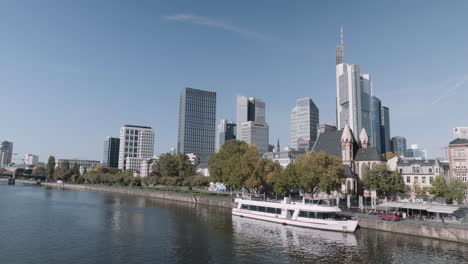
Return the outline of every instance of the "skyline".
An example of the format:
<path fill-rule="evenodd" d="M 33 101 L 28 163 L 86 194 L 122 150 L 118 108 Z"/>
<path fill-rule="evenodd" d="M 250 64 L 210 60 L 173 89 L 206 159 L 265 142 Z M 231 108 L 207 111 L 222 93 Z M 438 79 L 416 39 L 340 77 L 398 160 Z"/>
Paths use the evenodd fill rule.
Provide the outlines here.
<path fill-rule="evenodd" d="M 444 157 L 444 148 L 452 139 L 452 127 L 468 125 L 463 98 L 467 98 L 468 67 L 464 62 L 468 40 L 463 34 L 467 3 L 455 2 L 448 6 L 436 2 L 422 6 L 419 1 L 389 5 L 372 3 L 364 7 L 345 4 L 299 3 L 295 5 L 269 2 L 269 13 L 257 17 L 264 5 L 257 3 L 249 5 L 251 12 L 243 13 L 244 5 L 208 3 L 198 5 L 182 2 L 178 4 L 143 2 L 133 5 L 121 2 L 110 7 L 106 2 L 56 3 L 53 8 L 32 2 L 26 7 L 14 1 L 0 11 L 4 35 L 0 44 L 1 67 L 0 84 L 1 94 L 9 99 L 3 102 L 4 116 L 0 131 L 0 139 L 14 142 L 14 151 L 21 159 L 27 153 L 37 154 L 43 162 L 52 153 L 58 158 L 102 159 L 103 141 L 108 136 L 118 136 L 119 129 L 123 124 L 146 125 L 155 128 L 155 154 L 165 153 L 177 145 L 178 94 L 185 87 L 214 91 L 218 94 L 216 125 L 222 119 L 235 120 L 237 95 L 259 98 L 267 104 L 267 119 L 270 129 L 269 142 L 290 142 L 290 112 L 298 98 L 309 97 L 319 106 L 321 123 L 335 124 L 335 49 L 339 41 L 340 25 L 344 28 L 345 62 L 359 64 L 363 72 L 371 74 L 375 93 L 390 109 L 391 136 L 404 136 L 409 145 L 415 143 L 428 150 L 429 157 Z M 363 21 L 354 21 L 350 15 L 354 9 L 361 17 Z"/>

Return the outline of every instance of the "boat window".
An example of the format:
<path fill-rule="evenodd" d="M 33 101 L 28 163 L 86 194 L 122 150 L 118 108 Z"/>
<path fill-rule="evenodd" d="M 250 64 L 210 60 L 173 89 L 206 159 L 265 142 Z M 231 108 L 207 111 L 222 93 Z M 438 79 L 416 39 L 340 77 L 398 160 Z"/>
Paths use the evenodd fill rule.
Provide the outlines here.
<path fill-rule="evenodd" d="M 335 218 L 335 214 L 333 213 L 317 213 L 317 218 L 322 219 Z"/>
<path fill-rule="evenodd" d="M 267 213 L 271 213 L 275 214 L 276 213 L 276 209 L 274 208 L 272 208 L 268 207 L 267 209 Z"/>
<path fill-rule="evenodd" d="M 276 214 L 281 214 L 281 212 L 282 210 L 278 208 L 276 210 Z"/>
<path fill-rule="evenodd" d="M 300 211 L 299 213 L 299 217 L 307 217 L 308 219 L 308 212 L 306 211 Z"/>
<path fill-rule="evenodd" d="M 259 206 L 257 210 L 260 212 L 265 212 L 266 210 L 266 208 L 264 207 Z"/>
<path fill-rule="evenodd" d="M 249 209 L 249 206 L 245 204 L 242 204 L 241 207 L 241 209 Z"/>
<path fill-rule="evenodd" d="M 253 211 L 257 211 L 257 206 L 251 205 L 249 205 L 249 209 Z"/>

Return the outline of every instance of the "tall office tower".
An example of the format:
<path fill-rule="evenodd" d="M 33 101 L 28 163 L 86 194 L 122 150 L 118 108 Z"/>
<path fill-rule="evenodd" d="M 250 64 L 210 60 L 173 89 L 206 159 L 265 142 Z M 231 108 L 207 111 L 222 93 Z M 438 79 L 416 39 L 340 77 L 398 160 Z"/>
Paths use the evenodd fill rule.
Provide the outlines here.
<path fill-rule="evenodd" d="M 468 139 L 468 127 L 455 127 L 453 130 L 453 139 L 461 138 L 462 139 Z"/>
<path fill-rule="evenodd" d="M 381 103 L 380 99 L 372 95 L 371 100 L 371 128 L 369 142 L 372 146 L 376 148 L 379 153 L 383 153 L 382 147 L 381 132 Z"/>
<path fill-rule="evenodd" d="M 396 154 L 405 156 L 406 155 L 407 147 L 406 139 L 404 137 L 396 136 L 391 139 L 392 145 L 392 149 L 393 153 L 397 153 Z"/>
<path fill-rule="evenodd" d="M 291 111 L 291 148 L 295 149 L 299 149 L 310 150 L 317 138 L 317 130 L 319 123 L 319 110 L 312 100 L 311 98 L 304 98 L 296 101 L 296 105 Z"/>
<path fill-rule="evenodd" d="M 198 157 L 200 163 L 207 163 L 212 154 L 215 152 L 216 130 L 216 92 L 200 90 L 191 88 L 184 88 L 180 95 L 179 120 L 178 143 L 177 148 L 179 153 L 186 154 L 193 153 Z"/>
<path fill-rule="evenodd" d="M 120 140 L 119 138 L 111 137 L 107 137 L 104 141 L 103 166 L 104 165 L 113 168 L 118 168 L 119 158 Z"/>
<path fill-rule="evenodd" d="M 137 174 L 139 174 L 141 162 L 145 159 L 153 158 L 154 152 L 154 131 L 151 127 L 143 126 L 125 125 L 120 128 L 119 155 L 118 168 L 122 170 L 130 170 Z"/>
<path fill-rule="evenodd" d="M 341 43 L 338 49 L 337 47 L 336 70 L 336 93 L 337 91 L 336 101 L 337 129 L 343 129 L 347 123 L 353 133 L 357 135 L 364 127 L 369 134 L 371 130 L 371 103 L 370 101 L 372 88 L 370 74 L 360 74 L 359 66 L 355 64 L 348 64 L 344 63 L 344 56 L 343 35 L 341 31 Z"/>
<path fill-rule="evenodd" d="M 383 153 L 392 151 L 390 137 L 390 119 L 389 108 L 382 105 L 381 110 L 381 133 L 382 151 Z"/>
<path fill-rule="evenodd" d="M 269 146 L 268 142 L 269 132 L 268 124 L 266 122 L 265 103 L 259 99 L 253 98 L 249 98 L 241 96 L 237 96 L 237 138 L 249 144 L 253 144 L 257 146 L 259 153 L 264 153 L 269 151 Z"/>
<path fill-rule="evenodd" d="M 6 141 L 2 141 L 0 144 L 0 166 L 8 166 L 12 163 L 13 149 L 13 142 Z"/>
<path fill-rule="evenodd" d="M 227 121 L 225 119 L 221 119 L 221 121 L 218 127 L 218 145 L 220 150 L 226 141 L 236 139 L 237 129 L 236 123 Z"/>
<path fill-rule="evenodd" d="M 26 154 L 24 163 L 26 164 L 24 165 L 28 165 L 33 166 L 37 165 L 39 161 L 39 157 L 36 155 L 30 154 Z"/>

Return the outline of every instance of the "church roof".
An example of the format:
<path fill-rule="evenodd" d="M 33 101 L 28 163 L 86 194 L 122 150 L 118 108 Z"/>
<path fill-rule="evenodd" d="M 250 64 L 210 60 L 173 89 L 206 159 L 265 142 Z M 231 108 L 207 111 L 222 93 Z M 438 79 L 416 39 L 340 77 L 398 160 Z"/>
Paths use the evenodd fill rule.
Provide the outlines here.
<path fill-rule="evenodd" d="M 382 155 L 378 152 L 376 148 L 372 147 L 370 148 L 363 148 L 359 149 L 356 155 L 355 160 L 356 161 L 384 161 L 386 160 L 383 155 Z"/>
<path fill-rule="evenodd" d="M 368 135 L 364 127 L 361 131 L 359 137 L 361 144 L 364 143 L 366 143 L 367 145 L 368 141 Z"/>
<path fill-rule="evenodd" d="M 343 132 L 341 138 L 341 142 L 354 142 L 355 140 L 355 139 L 348 125 L 347 123 L 343 129 Z"/>
<path fill-rule="evenodd" d="M 311 151 L 318 152 L 323 151 L 328 154 L 342 159 L 342 154 L 341 141 L 343 134 L 343 130 L 337 130 L 333 131 L 327 131 L 320 133 Z M 359 148 L 359 147 L 354 138 L 352 131 L 349 131 L 352 140 L 354 155 L 355 156 Z"/>
<path fill-rule="evenodd" d="M 455 139 L 448 144 L 450 145 L 459 145 L 468 144 L 468 139 L 458 138 L 456 139 Z"/>

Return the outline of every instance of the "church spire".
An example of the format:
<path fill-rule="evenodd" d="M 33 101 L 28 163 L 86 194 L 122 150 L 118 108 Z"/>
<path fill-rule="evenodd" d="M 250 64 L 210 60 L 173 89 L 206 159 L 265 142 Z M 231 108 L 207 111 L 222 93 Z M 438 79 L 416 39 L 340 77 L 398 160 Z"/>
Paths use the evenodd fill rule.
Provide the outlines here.
<path fill-rule="evenodd" d="M 279 152 L 280 152 L 280 146 L 279 139 L 277 139 L 276 151 Z"/>

